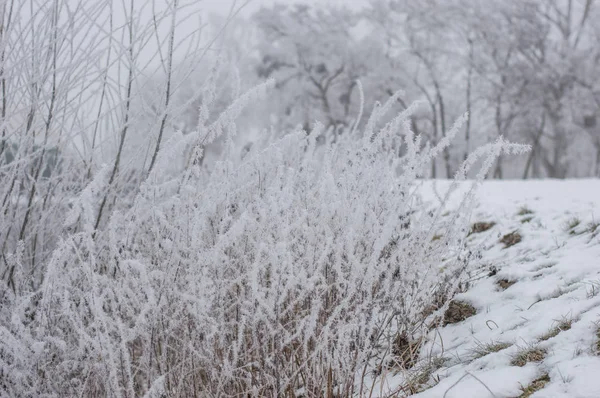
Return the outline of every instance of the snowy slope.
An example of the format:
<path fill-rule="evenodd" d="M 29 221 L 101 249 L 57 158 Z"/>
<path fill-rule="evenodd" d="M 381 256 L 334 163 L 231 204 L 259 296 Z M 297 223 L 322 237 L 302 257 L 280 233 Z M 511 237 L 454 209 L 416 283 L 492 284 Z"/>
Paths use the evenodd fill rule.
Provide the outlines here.
<path fill-rule="evenodd" d="M 473 215 L 473 222 L 495 222 L 494 226 L 487 231 L 469 236 L 470 245 L 482 247 L 484 261 L 482 266 L 472 272 L 470 288 L 454 298 L 472 304 L 477 313 L 461 322 L 443 327 L 431 332 L 428 341 L 421 349 L 421 359 L 437 358 L 439 369 L 427 373 L 419 393 L 412 395 L 421 398 L 453 398 L 520 397 L 547 398 L 559 397 L 580 398 L 600 398 L 600 276 L 600 191 L 600 180 L 577 180 L 561 181 L 548 180 L 544 181 L 486 181 L 478 192 L 478 206 Z M 406 372 L 386 376 L 381 396 L 388 396 L 406 384 Z M 521 236 L 521 241 L 507 248 L 499 241 L 503 235 L 514 232 Z M 425 197 L 435 198 L 431 184 L 424 187 Z M 436 189 L 442 193 L 447 182 L 436 183 Z"/>

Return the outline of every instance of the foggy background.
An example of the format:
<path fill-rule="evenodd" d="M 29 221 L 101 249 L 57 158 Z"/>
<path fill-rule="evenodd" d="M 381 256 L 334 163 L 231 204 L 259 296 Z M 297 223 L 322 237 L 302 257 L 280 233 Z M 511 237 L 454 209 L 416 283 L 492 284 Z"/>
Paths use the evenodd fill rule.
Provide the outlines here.
<path fill-rule="evenodd" d="M 272 124 L 279 130 L 292 128 L 299 124 L 308 129 L 317 119 L 340 131 L 351 125 L 358 112 L 358 96 L 354 82 L 359 79 L 365 88 L 368 110 L 376 100 L 383 101 L 398 89 L 405 92 L 397 106 L 403 107 L 419 99 L 427 104 L 413 119 L 414 129 L 425 136 L 424 144 L 438 142 L 455 119 L 467 111 L 471 115 L 459 139 L 431 169 L 430 177 L 450 178 L 470 149 L 501 136 L 513 141 L 531 145 L 533 149 L 528 157 L 508 162 L 498 161 L 492 178 L 555 178 L 600 176 L 600 128 L 596 121 L 600 103 L 598 80 L 600 53 L 598 42 L 600 27 L 597 5 L 591 0 L 509 1 L 500 3 L 478 0 L 412 2 L 408 1 L 333 1 L 277 2 L 256 0 L 249 3 L 209 1 L 198 4 L 211 19 L 213 26 L 218 26 L 233 7 L 242 7 L 233 25 L 219 42 L 221 53 L 237 64 L 245 82 L 273 77 L 278 83 L 270 110 L 279 116 L 266 118 L 268 111 L 257 112 L 267 125 L 252 119 L 252 126 L 262 128 Z"/>

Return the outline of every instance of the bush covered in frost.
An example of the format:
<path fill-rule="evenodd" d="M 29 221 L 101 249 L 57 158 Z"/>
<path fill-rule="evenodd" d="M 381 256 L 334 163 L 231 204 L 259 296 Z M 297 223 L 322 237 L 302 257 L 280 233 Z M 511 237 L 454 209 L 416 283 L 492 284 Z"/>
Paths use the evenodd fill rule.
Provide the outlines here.
<path fill-rule="evenodd" d="M 202 146 L 219 135 L 235 132 L 234 118 L 241 108 L 267 88 L 270 82 L 244 95 L 213 123 L 206 124 L 209 104 L 204 104 L 203 118 L 194 134 L 174 136 L 159 154 L 158 166 L 141 186 L 130 209 L 112 214 L 105 228 L 97 231 L 93 225 L 109 172 L 102 170 L 80 195 L 65 220 L 70 230 L 51 255 L 41 288 L 5 299 L 0 341 L 2 392 L 14 396 L 174 396 L 280 396 L 363 395 L 369 390 L 365 376 L 376 360 L 390 352 L 389 332 L 414 331 L 440 290 L 450 297 L 469 261 L 463 242 L 472 195 L 466 195 L 457 211 L 442 219 L 443 206 L 429 210 L 418 197 L 418 176 L 460 130 L 460 119 L 436 148 L 423 148 L 410 129 L 409 117 L 413 107 L 382 123 L 396 98 L 374 109 L 361 135 L 354 130 L 318 146 L 315 139 L 325 133 L 320 125 L 310 132 L 296 131 L 261 148 L 252 149 L 239 163 L 226 154 L 209 173 L 193 159 L 175 170 L 173 166 L 187 148 L 194 148 L 193 156 L 201 156 Z M 460 180 L 478 157 L 484 156 L 481 178 L 500 152 L 522 149 L 501 141 L 473 153 L 456 177 Z M 387 149 L 400 138 L 406 155 Z"/>

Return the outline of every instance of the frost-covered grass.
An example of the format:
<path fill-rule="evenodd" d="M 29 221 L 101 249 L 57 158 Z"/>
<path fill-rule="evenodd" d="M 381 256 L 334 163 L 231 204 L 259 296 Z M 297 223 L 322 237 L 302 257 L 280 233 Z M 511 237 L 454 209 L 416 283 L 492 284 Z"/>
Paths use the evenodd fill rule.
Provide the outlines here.
<path fill-rule="evenodd" d="M 115 166 L 102 168 L 71 203 L 64 217 L 63 234 L 42 269 L 42 281 L 37 287 L 23 270 L 27 267 L 19 252 L 9 258 L 12 286 L 3 285 L 3 304 L 0 321 L 0 368 L 3 393 L 20 396 L 68 395 L 132 397 L 137 396 L 234 396 L 279 397 L 285 395 L 329 396 L 361 396 L 373 393 L 377 382 L 371 376 L 376 368 L 386 375 L 404 353 L 393 350 L 393 336 L 404 335 L 412 348 L 430 331 L 423 319 L 443 314 L 455 292 L 464 288 L 463 278 L 478 253 L 465 248 L 475 189 L 500 153 L 522 152 L 525 148 L 500 141 L 475 150 L 457 172 L 457 181 L 434 208 L 422 202 L 418 179 L 458 132 L 464 119 L 459 120 L 435 147 L 423 146 L 411 130 L 409 120 L 415 105 L 391 118 L 388 114 L 397 101 L 397 94 L 375 109 L 361 131 L 353 129 L 335 140 L 319 125 L 311 132 L 297 130 L 263 146 L 256 145 L 240 161 L 233 140 L 236 118 L 247 104 L 265 95 L 273 81 L 251 89 L 211 122 L 208 111 L 217 84 L 209 78 L 196 131 L 185 135 L 178 131 L 159 149 L 154 167 L 132 192 L 111 191 Z M 223 135 L 227 148 L 222 158 L 209 169 L 200 163 L 204 146 Z M 446 204 L 474 164 L 483 158 L 477 181 L 471 182 L 456 206 L 448 210 Z M 389 143 L 401 139 L 406 153 L 399 157 Z M 110 193 L 114 206 L 106 207 Z"/>

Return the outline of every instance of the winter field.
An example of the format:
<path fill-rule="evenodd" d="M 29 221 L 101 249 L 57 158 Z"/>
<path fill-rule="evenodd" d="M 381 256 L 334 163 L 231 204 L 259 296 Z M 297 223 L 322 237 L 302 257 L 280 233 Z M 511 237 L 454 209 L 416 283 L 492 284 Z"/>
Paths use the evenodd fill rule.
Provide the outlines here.
<path fill-rule="evenodd" d="M 600 398 L 600 5 L 594 0 L 457 0 L 255 1 L 187 0 L 1 0 L 0 5 L 0 398 L 108 397 L 113 398 L 528 398 Z M 202 11 L 212 1 L 217 14 Z"/>

